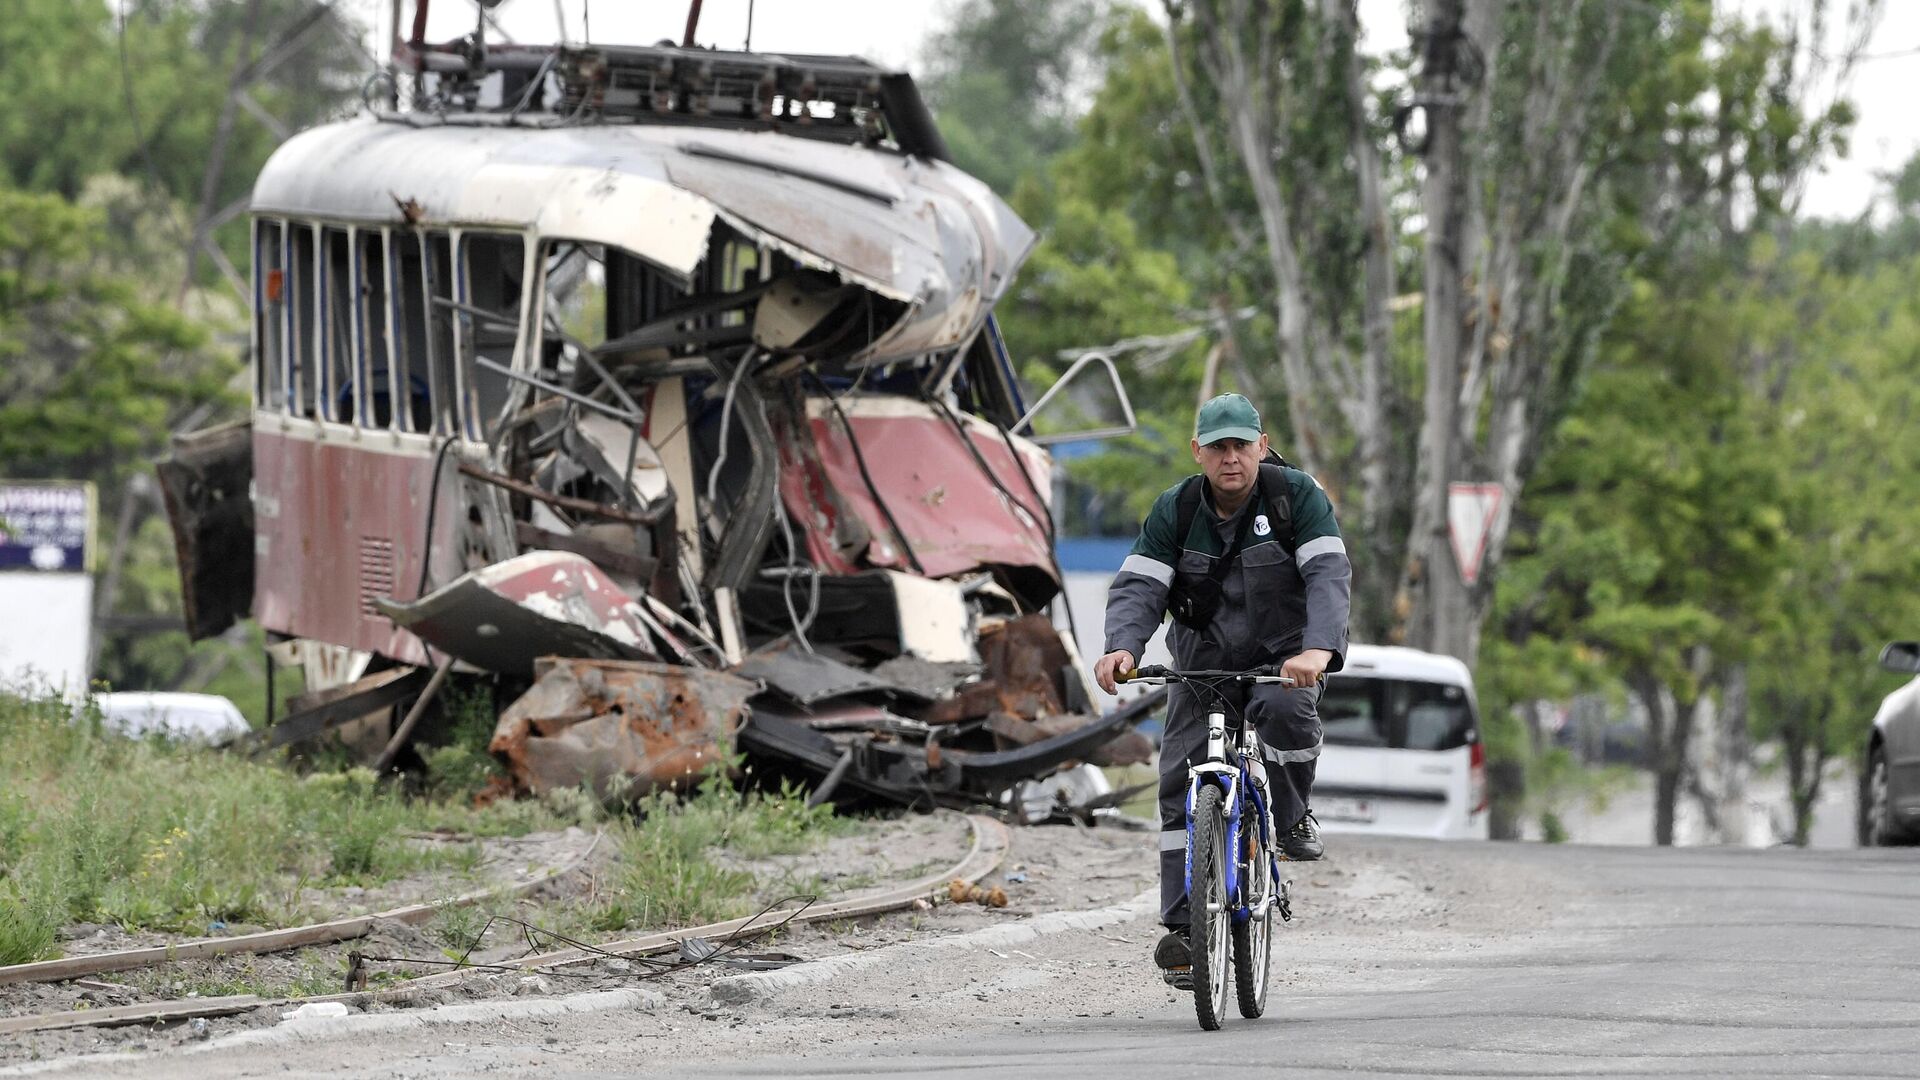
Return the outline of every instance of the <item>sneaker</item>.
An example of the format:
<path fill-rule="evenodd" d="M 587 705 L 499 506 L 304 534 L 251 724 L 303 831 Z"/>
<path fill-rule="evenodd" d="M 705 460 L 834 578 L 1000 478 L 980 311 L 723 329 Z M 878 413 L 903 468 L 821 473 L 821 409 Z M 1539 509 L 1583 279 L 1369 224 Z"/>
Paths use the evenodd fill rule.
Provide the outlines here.
<path fill-rule="evenodd" d="M 1192 986 L 1191 957 L 1186 932 L 1183 928 L 1169 930 L 1157 943 L 1154 952 L 1154 962 L 1161 971 L 1165 982 L 1177 989 L 1190 990 Z"/>
<path fill-rule="evenodd" d="M 1324 855 L 1324 846 L 1321 840 L 1316 818 L 1309 809 L 1294 826 L 1280 837 L 1279 846 L 1281 852 L 1287 859 L 1295 861 L 1317 861 Z"/>

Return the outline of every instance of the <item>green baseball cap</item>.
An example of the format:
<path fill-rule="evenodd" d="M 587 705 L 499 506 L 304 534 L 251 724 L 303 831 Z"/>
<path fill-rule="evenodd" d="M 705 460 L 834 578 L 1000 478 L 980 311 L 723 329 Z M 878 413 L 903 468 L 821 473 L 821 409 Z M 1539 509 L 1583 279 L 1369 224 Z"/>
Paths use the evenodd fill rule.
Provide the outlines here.
<path fill-rule="evenodd" d="M 1241 394 L 1229 393 L 1214 397 L 1201 406 L 1196 417 L 1195 440 L 1202 445 L 1208 445 L 1226 439 L 1238 439 L 1248 442 L 1258 442 L 1263 430 L 1259 414 L 1251 402 Z"/>

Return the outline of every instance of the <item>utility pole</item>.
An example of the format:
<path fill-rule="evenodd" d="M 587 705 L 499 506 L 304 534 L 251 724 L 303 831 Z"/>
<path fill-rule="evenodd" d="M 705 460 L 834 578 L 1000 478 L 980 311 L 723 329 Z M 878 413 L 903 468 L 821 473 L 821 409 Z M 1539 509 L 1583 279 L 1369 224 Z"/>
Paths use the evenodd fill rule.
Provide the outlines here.
<path fill-rule="evenodd" d="M 1469 590 L 1452 556 L 1448 527 L 1448 490 L 1458 468 L 1460 363 L 1463 343 L 1462 256 L 1468 192 L 1461 126 L 1466 88 L 1459 76 L 1465 0 L 1430 0 L 1418 101 L 1425 115 L 1423 207 L 1427 222 L 1424 271 L 1424 338 L 1426 369 L 1424 440 L 1421 448 L 1418 491 L 1433 527 L 1427 536 L 1415 538 L 1424 547 L 1425 603 L 1413 628 L 1424 647 L 1473 663 L 1476 627 Z"/>

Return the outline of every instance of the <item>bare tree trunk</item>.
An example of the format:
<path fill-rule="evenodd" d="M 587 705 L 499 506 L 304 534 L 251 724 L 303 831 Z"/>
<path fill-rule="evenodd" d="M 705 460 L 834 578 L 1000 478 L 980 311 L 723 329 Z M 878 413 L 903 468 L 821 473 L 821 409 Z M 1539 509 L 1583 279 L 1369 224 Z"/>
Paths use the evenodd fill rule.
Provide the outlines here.
<path fill-rule="evenodd" d="M 1363 501 L 1361 511 L 1362 530 L 1370 540 L 1385 542 L 1384 520 L 1391 501 L 1389 470 L 1388 396 L 1394 388 L 1387 374 L 1392 342 L 1392 320 L 1389 304 L 1395 293 L 1393 261 L 1394 229 L 1384 201 L 1381 159 L 1371 121 L 1372 113 L 1357 48 L 1359 33 L 1356 0 L 1324 0 L 1325 16 L 1340 28 L 1342 56 L 1341 73 L 1351 133 L 1349 143 L 1357 183 L 1365 242 L 1363 250 L 1364 289 L 1362 298 L 1363 346 L 1359 368 L 1358 400 L 1352 412 Z"/>
<path fill-rule="evenodd" d="M 1693 743 L 1693 753 L 1684 760 L 1681 787 L 1699 808 L 1703 821 L 1701 843 L 1729 843 L 1729 831 L 1737 828 L 1725 813 L 1718 783 L 1723 765 L 1718 737 L 1720 709 L 1711 694 L 1702 693 L 1694 701 L 1688 723 L 1690 731 L 1706 733 L 1707 737 Z"/>
<path fill-rule="evenodd" d="M 1426 103 L 1428 134 L 1423 201 L 1427 221 L 1424 280 L 1425 409 L 1415 490 L 1418 502 L 1410 553 L 1422 569 L 1424 590 L 1417 592 L 1413 631 L 1418 645 L 1472 662 L 1476 654 L 1478 624 L 1469 590 L 1450 552 L 1447 524 L 1448 486 L 1460 464 L 1457 441 L 1462 330 L 1462 254 L 1468 205 L 1468 172 L 1461 129 L 1462 87 L 1454 75 L 1465 0 L 1434 0 L 1420 90 Z"/>
<path fill-rule="evenodd" d="M 1803 847 L 1809 843 L 1814 810 L 1822 792 L 1824 767 L 1828 758 L 1824 750 L 1826 725 L 1831 715 L 1831 701 L 1823 701 L 1816 713 L 1801 716 L 1781 715 L 1796 707 L 1770 695 L 1768 707 L 1780 720 L 1781 738 L 1789 782 L 1789 802 L 1793 817 L 1791 843 Z"/>
<path fill-rule="evenodd" d="M 1650 759 L 1655 781 L 1653 835 L 1655 845 L 1670 846 L 1675 842 L 1675 821 L 1679 799 L 1688 786 L 1689 751 L 1697 703 L 1709 672 L 1711 653 L 1703 646 L 1694 646 L 1689 653 L 1689 689 L 1683 696 L 1648 667 L 1639 667 L 1629 673 L 1626 681 L 1647 712 Z"/>
<path fill-rule="evenodd" d="M 1722 682 L 1716 738 L 1720 771 L 1717 783 L 1722 842 L 1745 846 L 1755 841 L 1750 831 L 1749 786 L 1753 765 L 1749 723 L 1747 666 L 1742 663 L 1733 666 Z"/>

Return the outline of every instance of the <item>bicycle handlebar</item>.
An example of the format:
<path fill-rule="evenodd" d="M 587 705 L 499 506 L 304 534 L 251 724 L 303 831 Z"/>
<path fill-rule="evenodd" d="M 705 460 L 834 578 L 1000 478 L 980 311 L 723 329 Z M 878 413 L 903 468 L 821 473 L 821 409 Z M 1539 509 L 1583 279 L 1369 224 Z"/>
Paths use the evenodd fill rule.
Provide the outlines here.
<path fill-rule="evenodd" d="M 1280 674 L 1281 668 L 1275 664 L 1241 671 L 1209 669 L 1182 670 L 1170 669 L 1160 665 L 1150 665 L 1123 673 L 1117 673 L 1114 680 L 1118 683 L 1140 682 L 1145 683 L 1164 683 L 1168 681 L 1221 681 L 1232 680 L 1241 683 L 1295 685 L 1295 679 Z"/>

